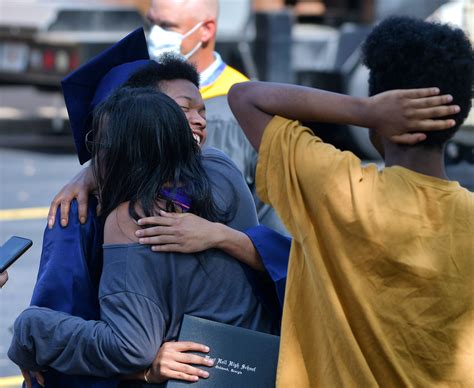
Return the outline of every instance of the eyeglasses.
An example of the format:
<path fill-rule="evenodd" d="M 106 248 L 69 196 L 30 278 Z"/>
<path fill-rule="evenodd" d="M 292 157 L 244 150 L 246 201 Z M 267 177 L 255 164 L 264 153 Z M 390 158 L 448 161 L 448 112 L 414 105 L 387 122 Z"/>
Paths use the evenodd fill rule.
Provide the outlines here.
<path fill-rule="evenodd" d="M 160 208 L 168 212 L 172 212 L 185 213 L 189 211 L 191 206 L 191 201 L 190 199 L 183 189 L 177 188 L 179 189 L 174 190 L 167 188 L 162 188 L 158 194 L 157 199 L 163 203 L 165 208 Z"/>
<path fill-rule="evenodd" d="M 165 212 L 180 213 L 186 213 L 191 209 L 185 204 L 184 204 L 178 200 L 176 200 L 170 199 L 160 195 L 158 195 L 157 199 L 162 202 L 161 206 L 157 206 L 162 210 L 167 211 Z"/>
<path fill-rule="evenodd" d="M 106 149 L 110 148 L 110 145 L 98 142 L 93 141 L 93 130 L 91 130 L 86 133 L 85 138 L 85 145 L 86 149 L 90 154 L 94 154 L 94 152 L 99 146 L 102 148 L 106 148 Z"/>

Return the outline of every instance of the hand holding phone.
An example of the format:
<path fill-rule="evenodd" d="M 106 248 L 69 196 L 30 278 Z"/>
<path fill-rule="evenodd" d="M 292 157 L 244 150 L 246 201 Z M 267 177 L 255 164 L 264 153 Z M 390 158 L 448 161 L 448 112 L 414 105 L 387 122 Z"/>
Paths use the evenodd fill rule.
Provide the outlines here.
<path fill-rule="evenodd" d="M 11 238 L 0 247 L 0 273 L 2 273 L 18 259 L 24 253 L 32 246 L 32 241 L 28 239 L 16 236 L 12 236 Z"/>
<path fill-rule="evenodd" d="M 5 271 L 5 272 L 0 273 L 0 288 L 2 288 L 8 280 L 8 272 Z"/>

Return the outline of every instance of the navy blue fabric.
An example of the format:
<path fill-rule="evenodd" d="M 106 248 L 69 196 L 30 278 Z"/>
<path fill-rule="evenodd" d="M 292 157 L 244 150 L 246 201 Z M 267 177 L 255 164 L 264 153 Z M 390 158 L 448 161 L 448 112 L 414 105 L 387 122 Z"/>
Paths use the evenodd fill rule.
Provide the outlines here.
<path fill-rule="evenodd" d="M 75 199 L 71 204 L 68 226 L 64 228 L 60 225 L 60 214 L 58 210 L 55 222 L 55 226 L 51 229 L 46 228 L 44 233 L 43 246 L 37 281 L 33 293 L 31 305 L 49 308 L 71 314 L 89 320 L 99 320 L 98 286 L 102 269 L 102 255 L 103 225 L 95 214 L 97 200 L 91 195 L 89 201 L 87 222 L 81 225 L 78 220 L 78 207 Z M 44 373 L 46 386 L 53 388 L 85 388 L 108 388 L 117 387 L 119 380 L 98 378 L 86 376 L 68 376 L 51 369 Z M 40 387 L 36 382 L 35 387 Z"/>
<path fill-rule="evenodd" d="M 124 63 L 113 68 L 101 79 L 96 88 L 96 91 L 90 105 L 90 112 L 92 112 L 96 106 L 106 99 L 113 91 L 122 85 L 139 69 L 153 62 L 154 61 L 145 59 L 143 60 L 137 60 L 132 62 Z"/>
<path fill-rule="evenodd" d="M 139 28 L 131 33 L 111 47 L 98 55 L 67 76 L 61 83 L 62 88 L 77 152 L 81 165 L 92 157 L 87 150 L 84 141 L 88 129 L 88 124 L 91 118 L 91 110 L 100 100 L 108 96 L 112 90 L 124 83 L 132 73 L 142 66 L 149 62 L 148 50 L 143 28 Z M 106 76 L 114 67 L 119 67 L 112 75 Z M 126 66 L 119 66 L 130 62 L 136 62 L 132 65 Z M 98 85 L 103 90 L 98 92 Z"/>
<path fill-rule="evenodd" d="M 273 280 L 266 272 L 260 272 L 256 271 L 245 264 L 238 262 L 244 271 L 245 275 L 251 286 L 254 294 L 259 301 L 263 306 L 272 319 L 278 326 L 278 333 L 273 334 L 279 335 L 281 324 L 282 312 L 282 308 L 280 304 L 279 296 L 276 291 Z"/>
<path fill-rule="evenodd" d="M 287 274 L 290 250 L 291 246 L 291 238 L 290 238 L 262 225 L 260 225 L 248 229 L 243 232 L 250 238 L 261 258 L 265 268 L 272 280 L 280 303 L 280 312 L 282 309 L 284 298 Z M 271 304 L 271 293 L 268 297 L 268 289 L 266 286 L 259 289 L 259 293 L 264 298 L 270 301 Z"/>

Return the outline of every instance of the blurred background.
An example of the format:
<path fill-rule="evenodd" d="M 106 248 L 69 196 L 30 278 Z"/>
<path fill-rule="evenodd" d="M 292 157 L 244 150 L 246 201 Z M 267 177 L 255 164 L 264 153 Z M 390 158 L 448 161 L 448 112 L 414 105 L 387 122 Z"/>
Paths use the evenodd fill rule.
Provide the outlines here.
<path fill-rule="evenodd" d="M 150 4 L 148 0 L 0 0 L 0 245 L 14 234 L 34 240 L 34 247 L 9 269 L 10 280 L 0 292 L 0 387 L 20 387 L 19 371 L 6 357 L 14 318 L 28 305 L 37 272 L 47 208 L 53 197 L 64 184 L 81 169 L 76 156 L 59 83 L 64 76 L 138 27 L 150 28 L 144 17 Z M 216 49 L 226 62 L 251 78 L 265 81 L 290 82 L 360 96 L 367 96 L 367 72 L 360 62 L 360 45 L 376 22 L 390 15 L 408 15 L 425 19 L 434 18 L 455 24 L 474 36 L 474 5 L 472 0 L 221 0 Z M 474 119 L 472 113 L 447 149 L 448 176 L 474 191 Z M 315 124 L 314 131 L 340 148 L 353 151 L 365 161 L 375 161 L 380 164 L 379 157 L 369 142 L 366 131 L 348 126 L 335 128 Z"/>

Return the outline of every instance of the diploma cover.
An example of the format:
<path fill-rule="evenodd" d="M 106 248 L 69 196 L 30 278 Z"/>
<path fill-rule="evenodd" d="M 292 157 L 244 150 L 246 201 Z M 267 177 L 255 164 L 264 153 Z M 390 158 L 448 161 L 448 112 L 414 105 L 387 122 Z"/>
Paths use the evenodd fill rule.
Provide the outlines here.
<path fill-rule="evenodd" d="M 208 379 L 200 378 L 198 382 L 192 383 L 175 380 L 170 380 L 167 385 L 168 388 L 174 388 L 187 386 L 211 388 L 217 387 L 234 388 L 275 388 L 275 383 L 279 346 L 279 337 L 272 335 L 225 324 L 191 316 L 185 314 L 177 341 L 191 341 L 207 345 L 211 351 L 205 356 L 213 359 L 214 365 L 210 367 L 200 365 L 196 366 L 209 372 Z M 202 356 L 202 353 L 195 353 Z"/>

